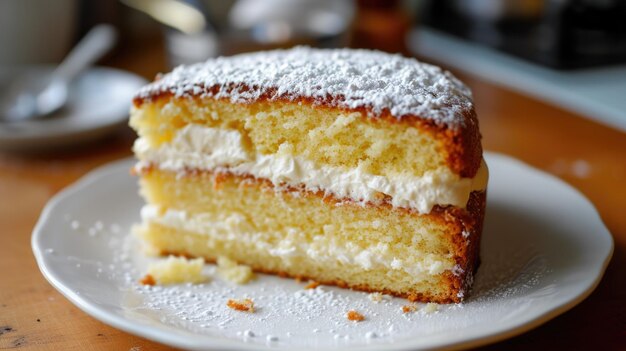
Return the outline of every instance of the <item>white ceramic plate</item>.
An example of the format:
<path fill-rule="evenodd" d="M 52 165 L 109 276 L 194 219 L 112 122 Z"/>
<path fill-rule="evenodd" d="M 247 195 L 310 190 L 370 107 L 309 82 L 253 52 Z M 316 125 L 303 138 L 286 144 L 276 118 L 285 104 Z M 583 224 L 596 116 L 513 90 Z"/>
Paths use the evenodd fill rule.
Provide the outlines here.
<path fill-rule="evenodd" d="M 572 187 L 553 177 L 506 156 L 489 153 L 485 156 L 491 172 L 486 223 L 482 245 L 482 261 L 471 298 L 465 304 L 441 306 L 436 313 L 427 313 L 423 305 L 417 312 L 404 314 L 400 310 L 407 300 L 392 298 L 374 304 L 365 293 L 327 287 L 304 290 L 304 283 L 263 275 L 249 285 L 235 286 L 221 280 L 216 276 L 212 265 L 205 266 L 206 274 L 214 276 L 209 283 L 193 286 L 145 287 L 135 283 L 144 273 L 149 259 L 137 251 L 137 243 L 128 234 L 133 223 L 138 223 L 142 200 L 138 197 L 136 181 L 128 172 L 134 160 L 125 160 L 102 167 L 59 194 L 46 206 L 34 231 L 32 244 L 40 269 L 52 285 L 86 313 L 114 327 L 169 345 L 190 349 L 256 349 L 275 348 L 308 349 L 312 348 L 398 350 L 472 346 L 493 342 L 524 332 L 545 322 L 571 308 L 588 296 L 598 283 L 612 254 L 613 244 L 612 238 L 591 203 Z M 224 306 L 228 298 L 252 297 L 258 309 L 254 314 L 233 311 Z M 345 314 L 350 308 L 360 311 L 368 319 L 359 323 L 346 321 Z"/>
<path fill-rule="evenodd" d="M 131 73 L 109 68 L 92 68 L 79 76 L 70 86 L 68 103 L 65 107 L 50 117 L 17 123 L 0 123 L 0 150 L 21 151 L 43 150 L 52 147 L 60 147 L 96 139 L 110 133 L 126 123 L 132 97 L 148 81 Z M 25 74 L 40 76 L 49 75 L 53 67 L 41 66 L 27 69 L 22 67 L 0 69 L 0 91 L 18 75 Z"/>

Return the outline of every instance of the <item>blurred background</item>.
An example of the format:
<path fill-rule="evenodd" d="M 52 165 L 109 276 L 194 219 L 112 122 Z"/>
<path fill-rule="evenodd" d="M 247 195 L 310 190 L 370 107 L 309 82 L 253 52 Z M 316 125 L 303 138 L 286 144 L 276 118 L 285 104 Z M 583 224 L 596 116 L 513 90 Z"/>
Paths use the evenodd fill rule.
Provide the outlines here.
<path fill-rule="evenodd" d="M 626 98 L 626 1 L 616 0 L 263 0 L 2 0 L 0 7 L 0 150 L 19 150 L 61 146 L 101 137 L 124 125 L 132 92 L 160 72 L 165 72 L 178 65 L 201 61 L 216 56 L 298 45 L 367 48 L 399 53 L 435 63 L 457 72 L 466 72 L 485 80 L 535 97 L 621 130 L 626 130 Z M 108 24 L 115 34 L 99 55 L 92 55 L 97 64 L 108 68 L 94 68 L 89 61 L 72 77 L 61 79 L 69 87 L 67 98 L 33 117 L 30 108 L 61 93 L 48 87 L 58 79 L 60 69 L 55 69 L 82 38 L 100 24 Z M 24 95 L 24 75 L 41 81 L 29 94 Z M 16 106 L 28 112 L 11 118 L 7 111 Z"/>
<path fill-rule="evenodd" d="M 491 350 L 566 349 L 624 349 L 626 242 L 626 186 L 626 0 L 52 0 L 0 0 L 0 222 L 3 226 L 0 262 L 4 294 L 1 317 L 17 319 L 15 330 L 0 341 L 33 348 L 68 349 L 82 342 L 88 348 L 157 350 L 158 346 L 109 328 L 79 312 L 44 282 L 33 261 L 29 235 L 45 203 L 56 193 L 98 166 L 132 155 L 131 146 L 136 137 L 127 125 L 132 96 L 142 85 L 179 64 L 200 61 L 213 56 L 303 44 L 312 46 L 369 48 L 399 53 L 442 66 L 455 74 L 472 89 L 485 150 L 508 154 L 566 181 L 584 193 L 593 202 L 616 240 L 614 258 L 597 290 L 575 309 L 523 336 L 492 346 Z M 589 319 L 598 323 L 580 323 Z"/>

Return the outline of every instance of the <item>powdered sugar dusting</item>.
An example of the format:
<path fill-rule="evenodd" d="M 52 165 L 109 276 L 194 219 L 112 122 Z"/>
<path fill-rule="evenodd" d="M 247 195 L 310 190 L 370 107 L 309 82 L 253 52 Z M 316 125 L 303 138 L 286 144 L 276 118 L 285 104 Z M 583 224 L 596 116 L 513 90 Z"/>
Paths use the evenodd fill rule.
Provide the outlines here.
<path fill-rule="evenodd" d="M 489 323 L 495 309 L 503 319 L 523 312 L 535 298 L 542 298 L 555 292 L 555 286 L 541 282 L 548 270 L 546 259 L 534 247 L 532 243 L 516 245 L 507 250 L 489 250 L 483 257 L 483 265 L 477 279 L 474 292 L 466 303 L 430 307 L 434 312 L 429 313 L 428 304 L 417 304 L 414 312 L 404 313 L 402 308 L 408 300 L 381 295 L 381 299 L 373 298 L 371 294 L 326 286 L 306 289 L 307 283 L 265 275 L 246 285 L 233 284 L 220 278 L 214 265 L 205 265 L 203 273 L 213 278 L 205 284 L 185 284 L 169 286 L 145 286 L 138 283 L 150 263 L 160 259 L 143 256 L 137 239 L 127 234 L 129 227 L 103 221 L 81 221 L 78 227 L 72 225 L 76 220 L 70 217 L 66 224 L 68 231 L 77 240 L 91 241 L 93 246 L 104 248 L 112 254 L 108 260 L 81 259 L 75 256 L 64 256 L 52 250 L 47 254 L 61 260 L 66 260 L 73 269 L 80 270 L 102 282 L 109 281 L 119 287 L 125 315 L 139 322 L 143 321 L 193 333 L 198 338 L 225 338 L 244 343 L 277 347 L 336 347 L 388 343 L 418 337 L 430 337 L 472 327 L 475 323 Z M 227 307 L 228 299 L 253 299 L 255 308 L 253 313 L 237 311 Z M 346 313 L 352 309 L 366 318 L 358 323 L 347 320 Z M 94 228 L 98 235 L 89 235 Z"/>
<path fill-rule="evenodd" d="M 312 99 L 316 103 L 324 102 L 334 106 L 349 109 L 367 108 L 372 116 L 378 116 L 388 111 L 394 117 L 416 116 L 429 119 L 438 124 L 454 128 L 465 124 L 464 112 L 473 109 L 471 91 L 450 73 L 439 68 L 413 59 L 376 51 L 347 49 L 316 49 L 305 47 L 297 47 L 292 49 L 260 52 L 211 59 L 203 63 L 187 66 L 181 66 L 140 90 L 136 98 L 147 99 L 163 93 L 170 93 L 178 97 L 198 96 L 229 99 L 233 102 L 250 102 L 260 98 L 296 100 L 302 98 Z"/>

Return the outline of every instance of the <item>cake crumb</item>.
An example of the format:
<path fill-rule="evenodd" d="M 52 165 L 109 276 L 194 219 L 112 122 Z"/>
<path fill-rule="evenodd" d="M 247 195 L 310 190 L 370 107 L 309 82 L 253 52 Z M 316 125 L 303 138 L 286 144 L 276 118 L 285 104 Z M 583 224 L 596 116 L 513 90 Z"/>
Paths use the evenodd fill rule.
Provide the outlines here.
<path fill-rule="evenodd" d="M 317 288 L 320 284 L 319 282 L 314 281 L 310 281 L 305 287 L 305 289 L 313 289 Z"/>
<path fill-rule="evenodd" d="M 372 293 L 368 295 L 368 298 L 373 302 L 378 303 L 382 301 L 383 299 L 383 294 L 381 293 L 375 292 L 377 293 Z"/>
<path fill-rule="evenodd" d="M 155 282 L 162 285 L 185 283 L 200 283 L 205 282 L 208 278 L 201 273 L 204 265 L 204 260 L 200 258 L 190 260 L 184 257 L 169 256 L 167 259 L 152 263 L 150 265 L 148 269 L 148 275 L 152 276 Z"/>
<path fill-rule="evenodd" d="M 365 317 L 360 313 L 354 310 L 351 310 L 347 312 L 346 316 L 348 320 L 358 322 L 365 320 Z"/>
<path fill-rule="evenodd" d="M 410 304 L 402 306 L 402 312 L 406 314 L 406 313 L 410 313 L 415 312 L 418 308 L 417 304 L 413 303 Z"/>
<path fill-rule="evenodd" d="M 156 285 L 156 282 L 154 278 L 151 274 L 146 274 L 143 278 L 139 280 L 139 283 L 143 285 L 153 286 Z"/>
<path fill-rule="evenodd" d="M 220 256 L 217 260 L 218 270 L 218 274 L 224 279 L 232 282 L 238 284 L 245 284 L 255 278 L 254 274 L 251 267 L 244 265 L 240 265 L 235 261 L 229 258 L 224 256 Z"/>
<path fill-rule="evenodd" d="M 435 303 L 429 303 L 423 308 L 424 312 L 428 314 L 436 312 L 439 310 L 439 305 Z"/>
<path fill-rule="evenodd" d="M 254 313 L 255 309 L 254 308 L 254 303 L 251 299 L 247 298 L 242 300 L 229 299 L 227 302 L 227 306 L 232 309 L 245 312 Z"/>

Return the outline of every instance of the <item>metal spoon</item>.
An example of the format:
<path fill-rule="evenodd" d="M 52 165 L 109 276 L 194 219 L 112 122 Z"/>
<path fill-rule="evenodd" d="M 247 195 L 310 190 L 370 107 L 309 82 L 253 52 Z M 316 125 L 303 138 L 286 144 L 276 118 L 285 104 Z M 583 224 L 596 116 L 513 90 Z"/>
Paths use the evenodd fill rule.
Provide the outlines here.
<path fill-rule="evenodd" d="M 19 77 L 11 83 L 4 95 L 0 97 L 0 122 L 16 122 L 45 117 L 58 110 L 66 104 L 68 97 L 69 84 L 76 76 L 103 56 L 114 44 L 116 40 L 116 30 L 112 25 L 102 24 L 90 30 L 87 34 L 74 48 L 58 67 L 49 76 L 33 75 L 24 75 Z"/>

